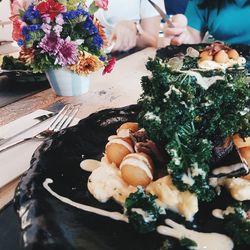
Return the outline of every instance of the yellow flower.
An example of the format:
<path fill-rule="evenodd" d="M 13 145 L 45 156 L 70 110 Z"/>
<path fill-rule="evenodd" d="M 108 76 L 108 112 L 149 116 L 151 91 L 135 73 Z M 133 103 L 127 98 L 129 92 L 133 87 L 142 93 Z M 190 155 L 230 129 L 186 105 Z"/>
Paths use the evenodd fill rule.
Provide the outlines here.
<path fill-rule="evenodd" d="M 87 75 L 98 70 L 102 67 L 103 67 L 104 63 L 96 56 L 86 52 L 80 52 L 77 63 L 69 66 L 68 68 L 78 74 L 85 75 Z"/>

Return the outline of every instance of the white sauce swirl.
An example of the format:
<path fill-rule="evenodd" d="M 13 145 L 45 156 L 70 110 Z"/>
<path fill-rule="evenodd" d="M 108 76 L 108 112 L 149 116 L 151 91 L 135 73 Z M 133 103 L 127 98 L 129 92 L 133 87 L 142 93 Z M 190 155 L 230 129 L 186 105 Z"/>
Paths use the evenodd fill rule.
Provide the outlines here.
<path fill-rule="evenodd" d="M 124 222 L 128 223 L 128 219 L 125 215 L 118 212 L 111 212 L 101 209 L 90 206 L 75 202 L 66 197 L 64 197 L 60 195 L 55 192 L 50 188 L 49 184 L 53 183 L 53 180 L 49 178 L 47 178 L 43 183 L 44 188 L 51 194 L 58 199 L 63 202 L 79 209 L 84 210 L 84 211 L 94 213 L 103 216 L 108 217 L 114 220 L 124 221 Z"/>
<path fill-rule="evenodd" d="M 186 228 L 182 225 L 175 222 L 169 219 L 165 219 L 166 226 L 161 225 L 157 227 L 157 232 L 163 235 L 170 236 L 178 239 L 187 238 L 188 238 L 194 241 L 197 245 L 196 250 L 232 250 L 234 245 L 232 240 L 227 236 L 222 234 L 216 233 L 203 233 L 190 230 Z"/>
<path fill-rule="evenodd" d="M 161 225 L 157 227 L 157 232 L 160 234 L 173 237 L 179 239 L 185 237 L 190 239 L 196 242 L 198 246 L 197 246 L 196 250 L 232 250 L 234 245 L 232 240 L 227 236 L 222 234 L 214 233 L 202 233 L 187 229 L 182 225 L 175 222 L 169 219 L 165 219 L 166 226 Z M 101 209 L 79 203 L 73 201 L 66 197 L 60 195 L 55 192 L 50 188 L 49 184 L 53 183 L 53 179 L 47 178 L 43 183 L 43 187 L 52 195 L 56 198 L 65 203 L 72 206 L 85 211 L 110 218 L 114 220 L 122 221 L 128 223 L 128 219 L 125 215 L 118 212 L 111 212 Z"/>
<path fill-rule="evenodd" d="M 96 169 L 101 166 L 101 162 L 96 160 L 90 159 L 86 159 L 84 160 L 80 163 L 80 167 L 84 170 L 88 172 L 92 172 Z"/>

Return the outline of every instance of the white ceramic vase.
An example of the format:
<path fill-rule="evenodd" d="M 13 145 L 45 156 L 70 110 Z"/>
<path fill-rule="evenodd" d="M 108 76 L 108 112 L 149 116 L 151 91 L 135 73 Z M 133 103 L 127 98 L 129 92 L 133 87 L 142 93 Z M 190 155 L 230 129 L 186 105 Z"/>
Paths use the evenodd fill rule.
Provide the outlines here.
<path fill-rule="evenodd" d="M 54 69 L 46 71 L 46 75 L 50 84 L 52 88 L 58 96 L 78 96 L 88 92 L 89 88 L 90 80 L 90 76 L 85 76 L 79 75 L 67 69 L 61 68 L 59 69 Z"/>

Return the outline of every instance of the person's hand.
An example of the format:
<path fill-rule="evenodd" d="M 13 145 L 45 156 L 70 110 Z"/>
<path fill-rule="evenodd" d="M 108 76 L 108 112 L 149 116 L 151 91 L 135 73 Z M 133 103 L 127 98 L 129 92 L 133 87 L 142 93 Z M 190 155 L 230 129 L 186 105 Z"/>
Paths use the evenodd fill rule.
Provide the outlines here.
<path fill-rule="evenodd" d="M 182 14 L 177 14 L 172 17 L 172 22 L 174 27 L 172 27 L 167 23 L 165 24 L 163 29 L 165 37 L 169 40 L 170 40 L 170 44 L 176 45 L 180 45 L 184 43 L 185 43 L 188 38 L 187 23 L 187 18 Z"/>
<path fill-rule="evenodd" d="M 136 46 L 137 36 L 137 31 L 135 23 L 132 21 L 120 21 L 114 28 L 112 32 L 110 40 L 110 44 L 112 44 L 112 42 L 115 42 L 115 44 L 112 50 L 112 52 L 117 51 L 126 51 Z"/>

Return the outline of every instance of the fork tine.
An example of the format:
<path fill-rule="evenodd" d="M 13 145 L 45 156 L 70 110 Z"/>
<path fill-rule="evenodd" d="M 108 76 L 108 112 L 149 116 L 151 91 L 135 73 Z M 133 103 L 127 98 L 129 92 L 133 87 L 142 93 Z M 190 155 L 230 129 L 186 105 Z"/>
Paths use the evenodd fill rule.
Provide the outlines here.
<path fill-rule="evenodd" d="M 73 121 L 77 114 L 79 110 L 81 105 L 78 105 L 74 106 L 74 107 L 71 112 L 68 116 L 67 118 L 61 126 L 59 130 L 62 129 L 69 127 L 70 125 Z"/>
<path fill-rule="evenodd" d="M 66 104 L 54 118 L 50 124 L 48 130 L 53 131 L 54 129 L 61 120 L 63 119 L 64 115 L 70 107 L 70 105 L 68 104 Z"/>
<path fill-rule="evenodd" d="M 52 128 L 54 132 L 55 132 L 59 131 L 64 123 L 68 118 L 68 117 L 71 113 L 73 108 L 75 107 L 71 105 L 69 105 L 69 106 L 63 113 L 60 117 L 57 122 Z"/>
<path fill-rule="evenodd" d="M 81 105 L 70 105 L 69 107 L 64 113 L 59 121 L 54 126 L 53 131 L 55 132 L 60 131 L 60 130 L 68 127 L 71 123 L 79 110 L 80 106 Z"/>

